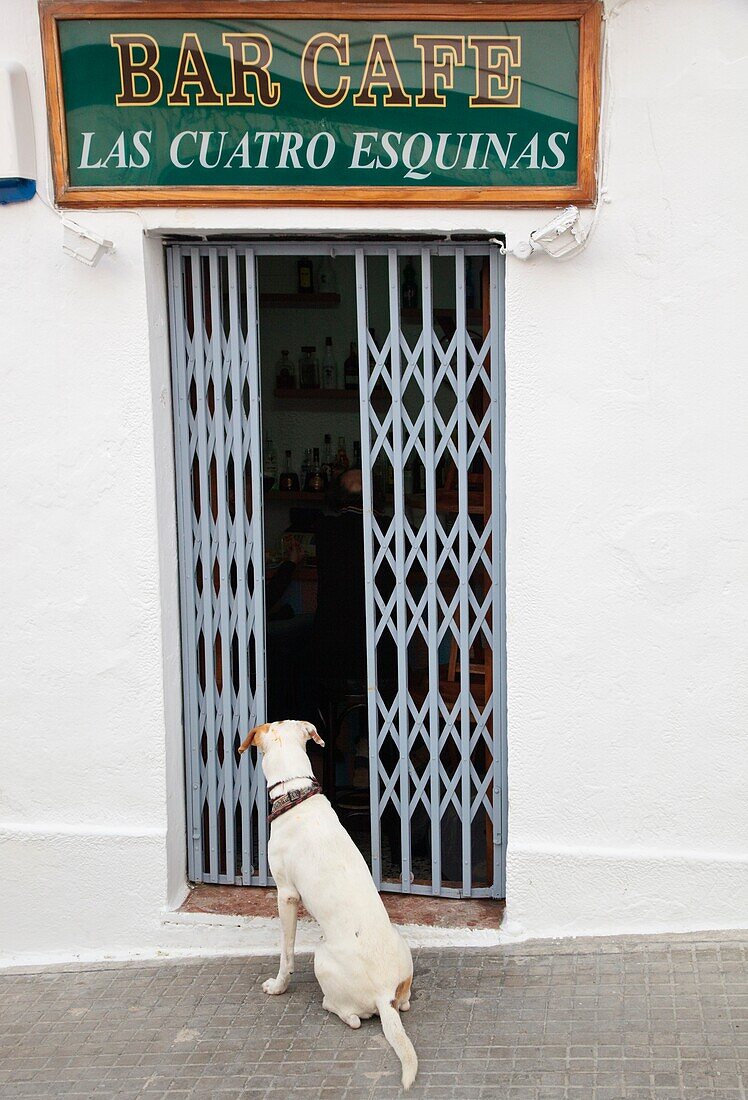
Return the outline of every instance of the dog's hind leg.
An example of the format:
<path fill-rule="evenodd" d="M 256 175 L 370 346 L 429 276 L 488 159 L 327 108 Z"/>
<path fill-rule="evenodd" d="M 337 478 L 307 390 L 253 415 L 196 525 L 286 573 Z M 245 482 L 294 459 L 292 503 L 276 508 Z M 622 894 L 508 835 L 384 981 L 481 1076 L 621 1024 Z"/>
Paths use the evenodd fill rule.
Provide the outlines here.
<path fill-rule="evenodd" d="M 314 971 L 323 993 L 322 1007 L 327 1011 L 336 1015 L 349 1027 L 356 1029 L 361 1026 L 361 1018 L 354 1012 L 352 1003 L 346 1004 L 347 999 L 340 989 L 336 964 L 328 956 L 324 943 L 315 951 L 314 964 Z"/>
<path fill-rule="evenodd" d="M 299 897 L 292 889 L 278 887 L 278 905 L 281 929 L 281 946 L 279 970 L 277 977 L 266 980 L 263 984 L 263 990 L 266 994 L 273 995 L 282 994 L 287 990 L 294 967 L 294 953 L 298 911 Z"/>
<path fill-rule="evenodd" d="M 338 1016 L 345 1024 L 353 1029 L 358 1029 L 361 1025 L 361 1020 L 359 1016 L 354 1013 L 348 1013 L 344 1010 L 338 1009 L 335 1005 L 331 1003 L 327 997 L 323 997 L 322 1007 L 326 1010 Z"/>

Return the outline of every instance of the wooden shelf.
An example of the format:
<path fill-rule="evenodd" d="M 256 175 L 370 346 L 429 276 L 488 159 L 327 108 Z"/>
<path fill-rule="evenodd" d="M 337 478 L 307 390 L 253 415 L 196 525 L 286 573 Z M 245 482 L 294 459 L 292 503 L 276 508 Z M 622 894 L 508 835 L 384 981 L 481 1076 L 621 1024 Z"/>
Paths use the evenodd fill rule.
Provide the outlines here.
<path fill-rule="evenodd" d="M 444 513 L 457 513 L 459 508 L 458 490 L 436 489 L 436 511 Z M 468 513 L 474 515 L 484 515 L 484 506 L 482 493 L 475 491 L 468 491 Z M 425 510 L 426 504 L 426 493 L 406 494 L 405 501 L 408 506 L 418 509 Z"/>
<path fill-rule="evenodd" d="M 306 388 L 300 387 L 293 388 L 275 388 L 274 393 L 275 398 L 283 400 L 342 401 L 348 400 L 359 404 L 359 390 L 343 389 Z"/>
<path fill-rule="evenodd" d="M 266 501 L 273 503 L 288 503 L 299 502 L 312 503 L 324 505 L 325 501 L 325 492 L 307 492 L 299 490 L 295 491 L 283 491 L 276 489 L 268 491 L 265 495 Z"/>
<path fill-rule="evenodd" d="M 449 322 L 453 331 L 456 320 L 456 310 L 452 308 L 443 308 L 435 307 L 433 311 L 435 323 L 444 326 L 445 322 Z M 400 317 L 403 322 L 421 324 L 422 320 L 422 312 L 420 308 L 405 308 L 401 310 Z M 468 325 L 482 325 L 483 319 L 482 309 L 477 308 L 466 309 L 466 318 Z"/>
<path fill-rule="evenodd" d="M 259 294 L 259 304 L 261 308 L 303 308 L 326 309 L 337 308 L 340 304 L 340 295 L 336 293 L 285 293 L 268 292 Z"/>

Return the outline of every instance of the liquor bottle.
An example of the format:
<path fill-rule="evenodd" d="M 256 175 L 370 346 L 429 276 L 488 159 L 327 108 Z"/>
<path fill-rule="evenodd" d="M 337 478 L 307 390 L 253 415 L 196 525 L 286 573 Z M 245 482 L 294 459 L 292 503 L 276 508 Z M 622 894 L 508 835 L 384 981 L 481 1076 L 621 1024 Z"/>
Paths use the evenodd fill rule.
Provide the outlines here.
<path fill-rule="evenodd" d="M 338 281 L 334 265 L 330 257 L 324 256 L 319 263 L 317 271 L 317 288 L 320 293 L 335 294 L 338 290 Z"/>
<path fill-rule="evenodd" d="M 266 491 L 272 490 L 275 486 L 278 475 L 278 470 L 277 453 L 271 438 L 268 433 L 265 438 L 263 449 L 263 469 L 264 487 Z"/>
<path fill-rule="evenodd" d="M 281 350 L 281 356 L 276 365 L 276 389 L 289 389 L 296 388 L 296 377 L 293 364 L 290 359 L 288 350 Z"/>
<path fill-rule="evenodd" d="M 337 388 L 337 367 L 332 348 L 332 336 L 327 336 L 325 342 L 325 349 L 322 362 L 322 385 L 324 389 L 331 390 Z"/>
<path fill-rule="evenodd" d="M 314 448 L 312 455 L 312 466 L 306 482 L 306 491 L 311 492 L 323 492 L 325 488 L 325 483 L 321 472 L 320 463 L 320 456 L 318 448 Z"/>
<path fill-rule="evenodd" d="M 305 448 L 304 457 L 300 470 L 300 484 L 304 491 L 306 491 L 308 481 L 312 466 L 312 453 L 310 448 Z"/>
<path fill-rule="evenodd" d="M 280 476 L 279 483 L 279 490 L 285 492 L 298 491 L 299 487 L 299 480 L 297 475 L 292 468 L 292 454 L 291 450 L 285 450 L 285 460 L 284 469 Z"/>
<path fill-rule="evenodd" d="M 401 288 L 401 306 L 404 310 L 417 308 L 418 304 L 418 286 L 417 286 L 415 269 L 409 257 L 403 272 L 403 278 Z"/>
<path fill-rule="evenodd" d="M 349 467 L 350 464 L 346 449 L 345 437 L 339 435 L 335 466 L 339 473 L 345 472 Z"/>
<path fill-rule="evenodd" d="M 350 342 L 350 352 L 344 363 L 344 388 L 347 390 L 353 390 L 358 389 L 358 359 L 356 342 Z"/>
<path fill-rule="evenodd" d="M 325 486 L 329 484 L 333 476 L 333 458 L 331 442 L 331 436 L 325 433 L 321 469 L 321 474 L 324 480 Z"/>
<path fill-rule="evenodd" d="M 299 382 L 301 388 L 310 389 L 319 389 L 319 368 L 315 353 L 317 349 L 313 346 L 302 346 L 302 355 L 299 360 Z"/>
<path fill-rule="evenodd" d="M 297 265 L 298 293 L 313 293 L 313 274 L 312 261 L 307 258 L 299 258 Z"/>
<path fill-rule="evenodd" d="M 361 448 L 359 440 L 354 440 L 353 447 L 353 467 L 357 469 L 361 469 Z"/>

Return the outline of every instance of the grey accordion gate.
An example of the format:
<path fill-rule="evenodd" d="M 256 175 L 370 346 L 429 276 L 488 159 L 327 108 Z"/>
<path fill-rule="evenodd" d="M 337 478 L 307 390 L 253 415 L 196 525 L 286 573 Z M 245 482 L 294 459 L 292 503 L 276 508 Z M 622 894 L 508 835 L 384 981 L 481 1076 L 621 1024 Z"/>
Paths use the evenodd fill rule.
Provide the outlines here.
<path fill-rule="evenodd" d="M 252 724 L 263 719 L 265 702 L 261 427 L 258 368 L 256 270 L 252 249 L 172 246 L 168 249 L 182 635 L 182 657 L 188 825 L 188 871 L 193 882 L 268 884 L 265 782 L 255 761 L 237 755 L 236 748 Z"/>
<path fill-rule="evenodd" d="M 266 792 L 257 760 L 235 754 L 241 736 L 265 714 L 261 417 L 259 379 L 257 256 L 282 253 L 344 257 L 355 283 L 359 360 L 368 654 L 368 729 L 372 873 L 380 889 L 448 896 L 503 896 L 506 809 L 503 536 L 503 258 L 494 244 L 319 243 L 243 245 L 173 245 L 168 250 L 178 515 L 190 879 L 195 881 L 268 884 Z"/>

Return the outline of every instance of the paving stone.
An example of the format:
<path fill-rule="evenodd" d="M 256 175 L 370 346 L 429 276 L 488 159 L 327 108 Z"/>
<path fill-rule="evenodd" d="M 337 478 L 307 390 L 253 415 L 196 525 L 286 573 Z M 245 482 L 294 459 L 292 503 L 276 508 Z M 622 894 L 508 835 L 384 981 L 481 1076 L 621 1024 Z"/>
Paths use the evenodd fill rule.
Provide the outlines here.
<path fill-rule="evenodd" d="M 420 1056 L 420 1073 L 410 1096 L 442 1100 L 746 1100 L 748 1083 L 748 940 L 715 937 L 688 942 L 661 938 L 493 948 L 417 952 L 413 1007 L 403 1020 Z M 168 1100 L 381 1100 L 401 1095 L 398 1065 L 375 1019 L 354 1032 L 324 1012 L 309 958 L 301 958 L 289 995 L 270 999 L 261 993 L 261 982 L 274 970 L 276 959 L 245 958 L 0 973 L 0 1100 L 50 1100 L 57 1097 Z"/>

